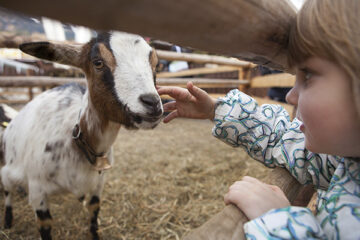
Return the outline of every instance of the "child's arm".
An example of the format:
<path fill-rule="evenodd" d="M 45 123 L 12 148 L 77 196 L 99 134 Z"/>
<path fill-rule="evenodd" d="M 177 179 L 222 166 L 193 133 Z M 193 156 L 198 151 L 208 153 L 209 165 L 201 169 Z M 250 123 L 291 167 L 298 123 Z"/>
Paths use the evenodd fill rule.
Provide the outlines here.
<path fill-rule="evenodd" d="M 312 183 L 318 188 L 327 188 L 332 175 L 340 158 L 330 156 L 322 154 L 315 154 L 305 150 L 304 135 L 300 130 L 300 126 L 301 122 L 296 119 L 291 122 L 288 113 L 279 105 L 273 105 L 267 104 L 260 106 L 257 105 L 256 101 L 247 95 L 237 90 L 232 90 L 227 96 L 218 100 L 218 105 L 215 111 L 215 125 L 213 129 L 213 135 L 228 144 L 235 147 L 243 147 L 251 157 L 262 162 L 269 167 L 281 166 L 286 167 L 295 178 L 302 184 Z"/>

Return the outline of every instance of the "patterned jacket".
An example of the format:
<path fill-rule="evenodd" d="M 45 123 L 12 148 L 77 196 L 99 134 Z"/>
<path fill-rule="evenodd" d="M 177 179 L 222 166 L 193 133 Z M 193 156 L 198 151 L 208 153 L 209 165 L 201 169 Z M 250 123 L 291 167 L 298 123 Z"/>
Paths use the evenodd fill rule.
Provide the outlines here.
<path fill-rule="evenodd" d="M 238 90 L 232 90 L 223 98 L 219 98 L 215 113 L 215 125 L 213 129 L 213 135 L 231 146 L 244 148 L 251 157 L 262 162 L 269 167 L 281 166 L 287 168 L 292 175 L 302 184 L 313 184 L 318 191 L 317 213 L 315 217 L 310 210 L 306 208 L 293 206 L 285 208 L 271 210 L 260 217 L 246 223 L 244 227 L 247 239 L 360 239 L 360 159 L 348 158 L 313 153 L 304 148 L 304 135 L 300 130 L 300 121 L 296 119 L 290 121 L 289 115 L 281 106 L 266 104 L 259 107 L 255 100 Z"/>

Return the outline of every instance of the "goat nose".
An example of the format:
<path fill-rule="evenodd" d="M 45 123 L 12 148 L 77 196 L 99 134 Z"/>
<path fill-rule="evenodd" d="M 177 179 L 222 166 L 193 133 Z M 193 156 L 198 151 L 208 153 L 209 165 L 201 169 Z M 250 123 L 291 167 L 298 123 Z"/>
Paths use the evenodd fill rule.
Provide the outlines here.
<path fill-rule="evenodd" d="M 144 94 L 140 96 L 140 100 L 145 106 L 147 108 L 151 110 L 151 115 L 157 116 L 162 114 L 161 106 L 161 102 L 159 97 L 157 95 L 153 94 Z"/>
<path fill-rule="evenodd" d="M 152 107 L 150 108 L 156 107 L 157 103 L 158 105 L 159 100 L 156 95 L 152 94 L 144 94 L 140 96 L 140 99 L 143 104 L 147 107 Z"/>

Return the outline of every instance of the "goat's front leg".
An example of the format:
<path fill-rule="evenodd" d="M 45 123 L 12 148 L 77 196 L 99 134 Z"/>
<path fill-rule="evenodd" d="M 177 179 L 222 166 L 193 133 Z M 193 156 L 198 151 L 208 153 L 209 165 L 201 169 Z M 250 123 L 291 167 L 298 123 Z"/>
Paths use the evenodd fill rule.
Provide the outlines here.
<path fill-rule="evenodd" d="M 48 206 L 46 195 L 42 189 L 38 186 L 35 184 L 29 184 L 29 201 L 34 210 L 36 214 L 36 218 L 39 232 L 42 240 L 50 240 L 52 239 L 51 235 L 52 219 Z"/>
<path fill-rule="evenodd" d="M 89 201 L 87 206 L 90 214 L 90 232 L 93 240 L 98 240 L 99 238 L 99 236 L 97 232 L 98 230 L 98 221 L 97 223 L 98 216 L 100 209 L 100 200 L 99 196 L 93 195 L 92 197 L 91 195 L 90 201 Z"/>
<path fill-rule="evenodd" d="M 90 232 L 93 240 L 97 240 L 100 239 L 97 230 L 98 232 L 98 222 L 97 222 L 100 209 L 100 198 L 103 187 L 104 181 L 103 176 L 103 172 L 99 177 L 99 181 L 97 185 L 94 189 L 92 193 L 90 193 L 90 197 L 89 201 L 87 205 L 90 215 Z"/>
<path fill-rule="evenodd" d="M 12 211 L 11 198 L 11 194 L 10 192 L 5 190 L 5 211 L 4 224 L 4 228 L 7 229 L 11 228 L 12 224 L 13 216 Z"/>

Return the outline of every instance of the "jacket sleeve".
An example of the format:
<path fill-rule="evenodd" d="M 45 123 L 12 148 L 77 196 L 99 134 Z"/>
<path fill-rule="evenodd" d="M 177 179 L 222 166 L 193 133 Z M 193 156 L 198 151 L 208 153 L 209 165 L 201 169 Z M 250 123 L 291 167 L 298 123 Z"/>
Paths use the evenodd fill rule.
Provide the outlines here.
<path fill-rule="evenodd" d="M 275 209 L 271 210 L 262 216 L 258 218 L 252 220 L 248 222 L 244 225 L 244 229 L 245 233 L 247 239 L 327 239 L 327 238 L 319 223 L 313 215 L 309 209 L 300 207 L 286 207 L 288 208 Z"/>
<path fill-rule="evenodd" d="M 316 187 L 324 189 L 328 187 L 332 175 L 339 159 L 330 155 L 314 154 L 305 149 L 304 135 L 300 130 L 301 121 L 295 119 L 291 122 L 289 115 L 283 107 L 278 105 L 265 104 L 259 107 L 255 100 L 247 95 L 237 90 L 232 90 L 223 98 L 218 99 L 217 105 L 215 111 L 215 125 L 213 129 L 213 135 L 231 146 L 244 148 L 251 157 L 262 162 L 269 167 L 276 167 L 274 166 L 286 167 L 295 178 L 302 184 L 313 183 Z"/>

